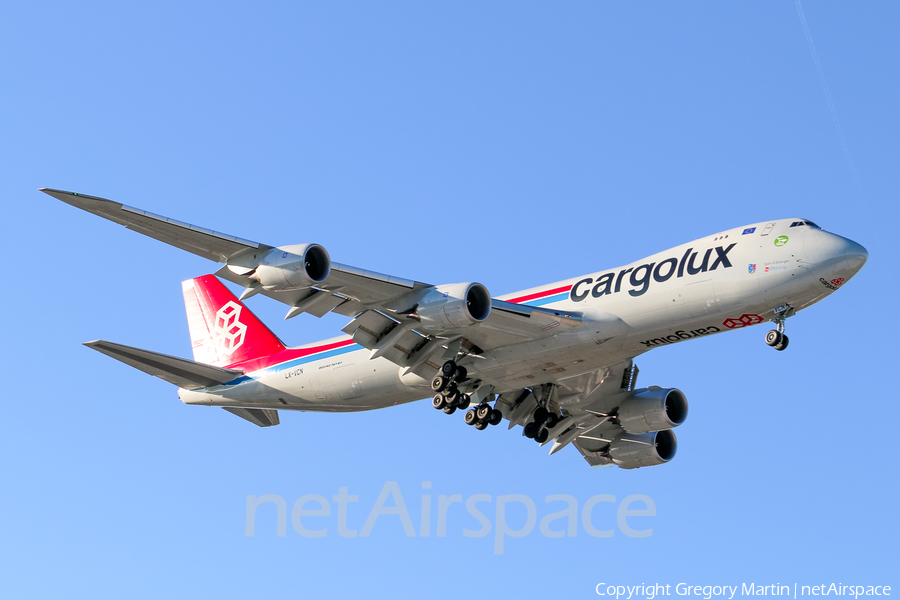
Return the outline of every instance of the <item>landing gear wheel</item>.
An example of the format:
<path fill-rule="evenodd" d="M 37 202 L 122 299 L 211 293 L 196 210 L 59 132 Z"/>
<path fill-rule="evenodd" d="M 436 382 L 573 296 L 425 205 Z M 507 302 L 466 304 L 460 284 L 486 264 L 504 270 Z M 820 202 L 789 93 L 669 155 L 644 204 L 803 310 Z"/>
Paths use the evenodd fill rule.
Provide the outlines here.
<path fill-rule="evenodd" d="M 460 396 L 457 405 L 460 409 L 464 410 L 470 406 L 470 395 L 466 394 Z"/>
<path fill-rule="evenodd" d="M 434 408 L 439 410 L 444 409 L 447 405 L 446 401 L 443 395 L 438 394 L 433 397 L 433 401 L 432 403 Z"/>
<path fill-rule="evenodd" d="M 478 420 L 475 409 L 469 409 L 466 413 L 464 417 L 464 422 L 468 425 L 472 425 L 476 424 Z"/>
<path fill-rule="evenodd" d="M 467 369 L 464 367 L 458 367 L 455 372 L 455 380 L 461 382 L 467 380 Z"/>
<path fill-rule="evenodd" d="M 535 423 L 541 423 L 545 421 L 550 413 L 545 407 L 539 407 L 534 411 L 533 416 Z"/>
<path fill-rule="evenodd" d="M 476 410 L 476 414 L 479 421 L 487 421 L 490 417 L 492 410 L 490 406 L 486 405 L 480 405 Z"/>
<path fill-rule="evenodd" d="M 768 345 L 774 347 L 776 347 L 783 342 L 782 341 L 785 336 L 780 331 L 776 330 L 770 330 L 766 335 L 765 340 Z"/>
<path fill-rule="evenodd" d="M 447 402 L 451 404 L 457 402 L 460 396 L 460 393 L 458 389 L 455 385 L 450 385 L 443 393 L 443 394 Z"/>
<path fill-rule="evenodd" d="M 441 368 L 441 375 L 448 377 L 452 377 L 457 370 L 457 364 L 453 361 L 446 361 Z"/>
<path fill-rule="evenodd" d="M 526 438 L 534 439 L 538 432 L 539 427 L 536 423 L 532 422 L 525 425 L 524 430 L 524 434 Z"/>
<path fill-rule="evenodd" d="M 788 336 L 786 334 L 782 334 L 782 338 L 779 344 L 774 346 L 776 350 L 781 351 L 785 350 L 788 346 L 789 340 Z"/>
<path fill-rule="evenodd" d="M 550 413 L 544 422 L 545 428 L 549 429 L 553 428 L 560 420 L 559 416 L 555 413 Z"/>
<path fill-rule="evenodd" d="M 492 409 L 489 418 L 488 422 L 493 426 L 499 425 L 502 420 L 502 415 L 501 411 L 496 409 Z"/>
<path fill-rule="evenodd" d="M 455 406 L 446 406 L 442 409 L 444 413 L 450 415 L 454 413 L 457 409 L 457 407 Z"/>
<path fill-rule="evenodd" d="M 487 428 L 488 424 L 484 422 L 479 422 L 474 425 L 474 427 L 478 430 L 483 430 Z"/>
<path fill-rule="evenodd" d="M 536 435 L 534 439 L 537 443 L 542 444 L 547 441 L 549 434 L 548 429 L 541 429 Z"/>
<path fill-rule="evenodd" d="M 450 382 L 449 378 L 439 375 L 432 380 L 431 385 L 431 389 L 436 392 L 441 392 L 445 390 L 448 386 Z"/>

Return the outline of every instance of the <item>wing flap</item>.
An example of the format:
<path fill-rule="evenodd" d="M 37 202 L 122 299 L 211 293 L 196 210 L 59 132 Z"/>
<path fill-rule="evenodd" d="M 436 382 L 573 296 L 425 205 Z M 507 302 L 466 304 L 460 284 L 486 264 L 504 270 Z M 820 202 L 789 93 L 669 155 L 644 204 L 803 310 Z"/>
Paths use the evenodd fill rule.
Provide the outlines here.
<path fill-rule="evenodd" d="M 342 331 L 352 336 L 355 342 L 368 349 L 373 350 L 373 358 L 381 356 L 403 367 L 410 365 L 412 356 L 430 342 L 427 337 L 414 330 L 414 323 L 409 321 L 399 322 L 375 310 L 371 310 L 360 314 L 349 323 Z"/>
<path fill-rule="evenodd" d="M 190 360 L 101 340 L 84 343 L 84 345 L 137 369 L 188 390 L 199 389 L 222 384 L 234 379 L 244 373 L 239 370 L 227 369 L 199 363 Z"/>
<path fill-rule="evenodd" d="M 428 343 L 429 339 L 409 328 L 409 325 L 398 325 L 394 330 L 377 342 L 372 354 L 372 358 L 381 356 L 402 367 L 410 366 L 411 358 L 416 351 Z"/>
<path fill-rule="evenodd" d="M 330 312 L 339 305 L 343 303 L 346 299 L 340 296 L 323 292 L 319 292 L 328 296 L 306 310 L 306 312 L 318 318 L 322 317 Z"/>
<path fill-rule="evenodd" d="M 361 313 L 356 317 L 341 330 L 347 334 L 353 336 L 360 330 L 373 338 L 369 345 L 359 342 L 365 347 L 370 349 L 374 348 L 374 343 L 396 325 L 397 321 L 375 310 L 371 310 Z"/>

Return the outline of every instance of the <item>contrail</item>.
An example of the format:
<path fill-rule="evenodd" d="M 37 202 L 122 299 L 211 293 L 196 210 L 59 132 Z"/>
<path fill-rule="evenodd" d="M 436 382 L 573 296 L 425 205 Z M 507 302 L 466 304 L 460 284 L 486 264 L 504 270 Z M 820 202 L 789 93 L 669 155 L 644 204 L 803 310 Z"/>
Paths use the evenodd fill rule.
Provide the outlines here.
<path fill-rule="evenodd" d="M 800 0 L 795 0 L 795 4 L 801 23 L 822 87 L 832 118 L 838 132 L 839 136 L 850 170 L 861 197 L 862 192 L 857 171 L 853 160 L 834 104 L 815 48 Z"/>
<path fill-rule="evenodd" d="M 869 219 L 872 224 L 872 232 L 880 242 L 880 237 L 873 212 L 864 194 L 851 153 L 825 78 L 811 35 L 800 0 L 795 0 L 795 4 L 802 26 L 830 112 L 839 136 L 842 147 L 853 179 L 856 186 L 858 196 L 866 208 Z"/>

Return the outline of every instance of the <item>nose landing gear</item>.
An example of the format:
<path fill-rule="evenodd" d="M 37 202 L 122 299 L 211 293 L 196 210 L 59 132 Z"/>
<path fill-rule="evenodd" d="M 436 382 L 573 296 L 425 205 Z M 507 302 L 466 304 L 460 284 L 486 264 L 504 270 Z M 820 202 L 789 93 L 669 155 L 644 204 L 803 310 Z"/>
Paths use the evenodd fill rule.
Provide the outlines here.
<path fill-rule="evenodd" d="M 775 309 L 775 316 L 774 321 L 776 325 L 776 329 L 770 330 L 766 335 L 765 340 L 768 345 L 773 347 L 777 350 L 782 351 L 788 347 L 789 339 L 785 333 L 785 321 L 789 313 L 792 309 L 788 304 L 783 304 Z"/>
<path fill-rule="evenodd" d="M 766 335 L 765 339 L 767 344 L 775 348 L 780 351 L 782 351 L 787 348 L 789 341 L 788 336 L 781 331 L 777 330 L 770 330 Z"/>

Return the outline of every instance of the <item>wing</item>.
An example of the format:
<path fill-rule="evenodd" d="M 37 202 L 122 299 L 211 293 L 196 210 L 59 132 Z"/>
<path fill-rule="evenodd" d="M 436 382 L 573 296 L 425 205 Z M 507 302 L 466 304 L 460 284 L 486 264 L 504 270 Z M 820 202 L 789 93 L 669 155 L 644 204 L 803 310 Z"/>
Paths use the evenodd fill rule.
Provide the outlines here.
<path fill-rule="evenodd" d="M 410 314 L 419 295 L 433 288 L 428 284 L 331 262 L 331 271 L 326 280 L 312 287 L 288 291 L 273 291 L 260 288 L 248 275 L 254 269 L 237 265 L 255 264 L 252 259 L 276 248 L 271 246 L 172 219 L 98 197 L 42 187 L 43 192 L 66 203 L 124 226 L 130 229 L 207 259 L 226 264 L 215 275 L 247 288 L 242 299 L 258 292 L 290 306 L 286 319 L 304 312 L 320 317 L 332 311 L 354 318 L 344 330 L 363 346 L 372 350 L 372 357 L 384 356 L 410 371 L 419 371 L 429 380 L 444 353 L 454 354 L 461 348 L 475 353 L 506 345 L 549 337 L 564 328 L 582 327 L 583 318 L 579 313 L 567 313 L 492 299 L 490 314 L 486 320 L 471 326 L 424 331 Z"/>
<path fill-rule="evenodd" d="M 558 380 L 555 385 L 541 385 L 509 391 L 500 395 L 495 406 L 509 422 L 509 429 L 527 424 L 541 399 L 550 411 L 564 416 L 548 430 L 546 439 L 540 446 L 551 445 L 550 454 L 555 454 L 570 444 L 574 445 L 591 466 L 600 467 L 614 464 L 606 450 L 611 442 L 625 431 L 615 417 L 618 407 L 635 389 L 638 370 L 630 359 L 592 372 Z"/>
<path fill-rule="evenodd" d="M 119 224 L 150 237 L 216 262 L 224 262 L 249 252 L 271 249 L 271 247 L 218 232 L 181 222 L 105 199 L 92 196 L 46 188 L 40 190 L 66 203 Z"/>
<path fill-rule="evenodd" d="M 286 291 L 275 291 L 261 290 L 261 294 L 293 307 L 285 318 L 289 318 L 305 312 L 320 317 L 332 311 L 347 316 L 353 316 L 369 307 L 382 306 L 414 290 L 428 288 L 427 284 L 357 268 L 339 263 L 331 263 L 331 273 L 326 282 L 309 289 Z M 225 266 L 218 270 L 214 275 L 247 288 L 251 287 L 253 281 Z"/>
<path fill-rule="evenodd" d="M 272 250 L 274 246 L 266 245 L 176 220 L 99 197 L 42 187 L 42 192 L 71 205 L 124 226 L 132 230 L 210 260 L 221 263 L 232 263 L 242 258 Z M 321 288 L 279 292 L 262 290 L 261 293 L 295 308 L 305 302 L 302 310 L 292 312 L 291 316 L 305 312 L 321 316 L 339 307 L 338 313 L 353 316 L 368 306 L 377 306 L 418 288 L 426 288 L 426 284 L 332 262 L 332 273 Z M 249 287 L 253 281 L 224 266 L 216 275 L 245 287 Z M 340 295 L 332 297 L 338 290 Z"/>

